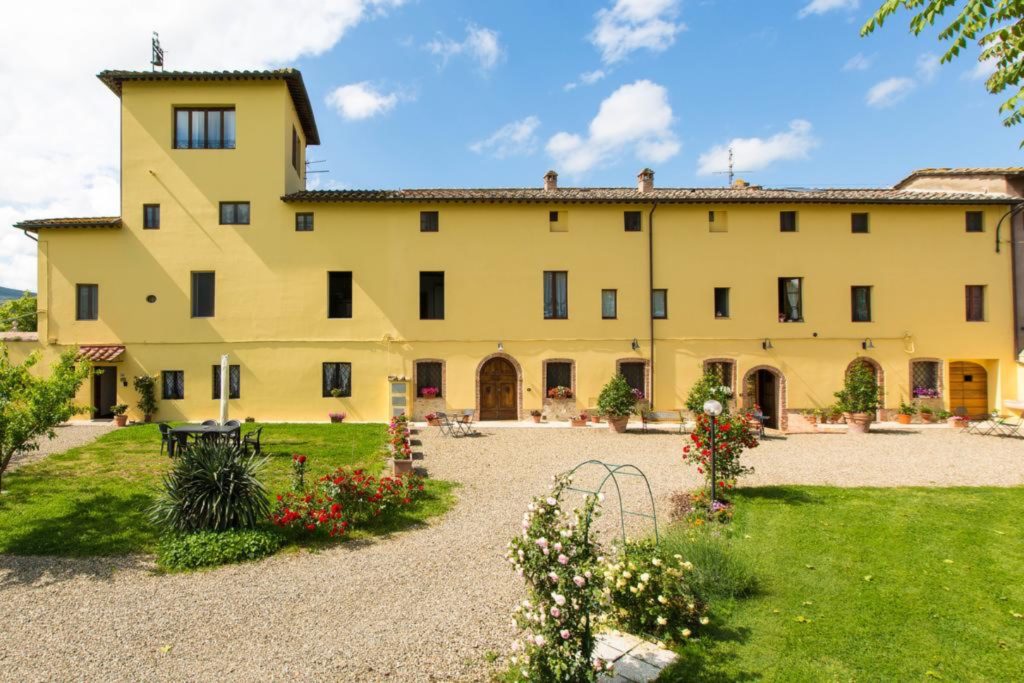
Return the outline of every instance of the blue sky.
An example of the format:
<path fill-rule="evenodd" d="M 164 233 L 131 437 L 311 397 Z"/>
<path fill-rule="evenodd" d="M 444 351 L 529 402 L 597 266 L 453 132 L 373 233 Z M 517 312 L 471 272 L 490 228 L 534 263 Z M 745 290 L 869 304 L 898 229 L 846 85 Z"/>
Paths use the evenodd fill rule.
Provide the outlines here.
<path fill-rule="evenodd" d="M 308 158 L 327 160 L 310 184 L 320 187 L 369 188 L 464 186 L 539 186 L 545 170 L 556 168 L 562 185 L 627 186 L 643 166 L 654 167 L 658 186 L 723 185 L 726 149 L 733 145 L 741 177 L 766 186 L 888 186 L 918 167 L 1017 165 L 1024 128 L 1005 130 L 998 119 L 999 98 L 986 94 L 975 47 L 953 65 L 936 65 L 943 46 L 931 35 L 910 37 L 907 14 L 893 19 L 875 36 L 859 38 L 859 28 L 881 0 L 528 0 L 480 2 L 452 0 L 248 0 L 241 12 L 237 0 L 93 0 L 51 0 L 9 5 L 0 26 L 0 89 L 13 94 L 0 109 L 0 226 L 43 216 L 114 215 L 119 211 L 118 100 L 94 78 L 103 68 L 148 69 L 150 32 L 160 31 L 170 69 L 233 69 L 296 66 L 304 72 L 323 142 Z M 17 231 L 0 228 L 0 285 L 35 288 L 36 245 Z"/>

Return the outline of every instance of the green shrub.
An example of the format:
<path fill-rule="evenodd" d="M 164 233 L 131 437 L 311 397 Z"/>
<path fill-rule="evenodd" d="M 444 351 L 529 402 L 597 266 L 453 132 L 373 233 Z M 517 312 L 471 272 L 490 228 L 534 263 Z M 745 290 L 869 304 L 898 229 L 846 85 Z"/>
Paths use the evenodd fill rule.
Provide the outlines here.
<path fill-rule="evenodd" d="M 704 403 L 709 400 L 717 400 L 723 405 L 723 415 L 729 415 L 729 402 L 733 396 L 732 388 L 723 385 L 719 377 L 713 373 L 707 372 L 692 386 L 685 403 L 685 408 L 695 415 L 703 413 Z"/>
<path fill-rule="evenodd" d="M 170 534 L 162 538 L 158 550 L 158 565 L 165 570 L 178 571 L 256 560 L 274 554 L 283 544 L 282 536 L 272 531 L 261 529 L 248 529 L 217 532 L 200 532 L 185 534 Z"/>
<path fill-rule="evenodd" d="M 670 556 L 677 554 L 682 555 L 695 566 L 690 578 L 691 586 L 700 599 L 707 602 L 723 598 L 737 598 L 753 594 L 758 588 L 757 580 L 748 563 L 737 555 L 730 545 L 731 541 L 717 533 L 678 526 L 670 528 L 661 539 L 661 546 L 664 552 Z"/>
<path fill-rule="evenodd" d="M 163 490 L 151 508 L 150 515 L 153 522 L 166 530 L 181 532 L 208 531 L 223 531 L 240 528 L 251 528 L 269 516 L 270 506 L 265 489 L 258 476 L 266 463 L 266 458 L 249 457 L 233 444 L 223 441 L 212 441 L 203 439 L 182 450 L 175 460 L 170 471 L 163 478 Z"/>
<path fill-rule="evenodd" d="M 598 400 L 598 409 L 602 415 L 614 417 L 628 416 L 636 410 L 637 398 L 624 376 L 617 373 L 601 390 Z"/>
<path fill-rule="evenodd" d="M 851 366 L 845 378 L 843 389 L 835 393 L 838 408 L 841 412 L 858 413 L 871 413 L 877 410 L 879 405 L 879 387 L 875 375 L 866 361 L 856 363 Z"/>
<path fill-rule="evenodd" d="M 147 419 L 156 413 L 158 408 L 156 397 L 156 377 L 147 375 L 139 376 L 133 378 L 133 386 L 139 397 L 137 407 Z"/>

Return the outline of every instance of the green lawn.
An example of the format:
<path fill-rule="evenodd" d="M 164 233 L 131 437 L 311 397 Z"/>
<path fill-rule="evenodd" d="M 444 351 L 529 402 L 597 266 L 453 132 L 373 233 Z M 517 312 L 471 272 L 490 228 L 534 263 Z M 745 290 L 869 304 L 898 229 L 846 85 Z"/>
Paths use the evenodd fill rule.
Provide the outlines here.
<path fill-rule="evenodd" d="M 1024 488 L 918 489 L 839 489 L 819 487 L 775 487 L 737 491 L 737 510 L 729 545 L 751 567 L 760 587 L 750 597 L 714 600 L 712 627 L 679 650 L 684 655 L 678 666 L 662 675 L 661 681 L 783 680 L 787 681 L 854 680 L 901 681 L 1024 680 Z M 673 528 L 670 538 L 685 532 Z"/>
<path fill-rule="evenodd" d="M 156 425 L 138 425 L 112 431 L 95 442 L 21 468 L 3 476 L 5 494 L 0 495 L 0 553 L 87 556 L 154 552 L 159 532 L 148 522 L 145 511 L 154 497 L 169 462 L 167 455 L 160 455 L 160 436 Z M 376 474 L 386 466 L 382 451 L 387 427 L 369 424 L 326 424 L 308 425 L 265 424 L 261 442 L 269 461 L 263 479 L 271 496 L 290 488 L 292 453 L 300 453 L 308 456 L 307 482 L 340 466 L 361 467 Z M 428 480 L 425 499 L 382 523 L 352 534 L 356 537 L 395 531 L 446 511 L 454 501 L 449 482 Z M 243 433 L 260 425 L 244 425 Z"/>

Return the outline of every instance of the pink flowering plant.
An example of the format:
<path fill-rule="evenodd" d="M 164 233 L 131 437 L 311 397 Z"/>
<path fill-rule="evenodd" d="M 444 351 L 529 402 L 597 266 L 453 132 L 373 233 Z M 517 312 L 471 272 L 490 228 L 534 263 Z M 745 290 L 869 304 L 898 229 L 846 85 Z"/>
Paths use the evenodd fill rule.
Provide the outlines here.
<path fill-rule="evenodd" d="M 566 475 L 557 477 L 548 495 L 533 499 L 523 516 L 521 533 L 508 544 L 507 560 L 527 584 L 529 597 L 515 608 L 514 618 L 520 630 L 520 637 L 513 642 L 510 660 L 515 681 L 562 681 L 581 683 L 596 681 L 600 673 L 611 669 L 610 663 L 592 659 L 594 619 L 599 612 L 600 588 L 597 578 L 600 559 L 589 531 L 591 521 L 597 514 L 598 496 L 587 496 L 582 507 L 569 512 L 563 508 L 562 495 L 572 480 Z"/>
<path fill-rule="evenodd" d="M 652 541 L 628 542 L 621 553 L 600 565 L 599 572 L 603 586 L 603 596 L 612 619 L 623 629 L 631 633 L 671 642 L 682 642 L 689 638 L 698 627 L 709 622 L 705 605 L 696 595 L 690 584 L 693 565 L 678 554 L 670 556 Z"/>
<path fill-rule="evenodd" d="M 404 413 L 392 418 L 389 424 L 388 431 L 388 444 L 390 451 L 392 457 L 397 460 L 407 460 L 412 458 L 412 451 L 409 426 L 407 417 Z"/>

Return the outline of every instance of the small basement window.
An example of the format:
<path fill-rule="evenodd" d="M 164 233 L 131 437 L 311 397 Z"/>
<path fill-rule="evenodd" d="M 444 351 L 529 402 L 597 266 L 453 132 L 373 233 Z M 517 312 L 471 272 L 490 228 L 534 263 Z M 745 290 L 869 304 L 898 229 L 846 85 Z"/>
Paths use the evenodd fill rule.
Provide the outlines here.
<path fill-rule="evenodd" d="M 781 211 L 779 215 L 780 221 L 780 232 L 797 232 L 797 211 Z"/>
<path fill-rule="evenodd" d="M 567 212 L 563 211 L 549 211 L 549 232 L 568 232 Z"/>
<path fill-rule="evenodd" d="M 624 211 L 624 230 L 628 232 L 640 232 L 642 229 L 642 213 L 639 211 Z"/>
<path fill-rule="evenodd" d="M 966 232 L 975 232 L 979 233 L 984 231 L 984 225 L 983 220 L 984 214 L 980 211 L 967 211 L 965 214 Z"/>
<path fill-rule="evenodd" d="M 865 234 L 869 232 L 869 222 L 867 213 L 851 213 L 851 232 L 858 234 Z"/>
<path fill-rule="evenodd" d="M 420 211 L 420 232 L 439 232 L 439 211 Z"/>

